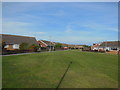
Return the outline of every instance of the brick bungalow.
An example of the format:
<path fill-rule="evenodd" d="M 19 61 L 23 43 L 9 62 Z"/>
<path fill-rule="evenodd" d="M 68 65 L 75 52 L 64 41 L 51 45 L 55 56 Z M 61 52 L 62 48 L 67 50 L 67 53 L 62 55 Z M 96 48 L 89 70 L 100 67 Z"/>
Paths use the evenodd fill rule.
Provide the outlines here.
<path fill-rule="evenodd" d="M 94 46 L 91 46 L 91 50 L 93 50 L 98 51 L 99 49 L 100 44 L 96 44 L 98 43 L 92 45 Z"/>
<path fill-rule="evenodd" d="M 38 42 L 40 46 L 45 48 L 49 50 L 51 49 L 52 50 L 56 49 L 55 48 L 55 43 L 50 41 L 43 40 L 39 40 Z"/>
<path fill-rule="evenodd" d="M 120 50 L 120 41 L 109 41 L 105 42 L 101 43 L 102 44 L 98 47 L 101 48 L 105 51 L 108 51 L 105 53 L 110 53 L 119 54 Z"/>
<path fill-rule="evenodd" d="M 68 48 L 69 47 L 73 49 L 82 49 L 84 47 L 81 45 L 76 45 L 68 44 Z"/>
<path fill-rule="evenodd" d="M 115 53 L 115 54 L 119 53 L 120 49 L 120 41 L 105 41 L 107 42 L 103 42 L 99 44 L 95 44 L 92 46 L 91 47 L 92 50 L 105 51 L 108 53 Z"/>
<path fill-rule="evenodd" d="M 29 45 L 36 44 L 34 45 L 39 45 L 36 39 L 35 38 L 35 37 L 21 36 L 15 35 L 1 34 L 0 33 L 0 37 L 1 37 L 3 42 L 5 42 L 5 44 L 6 44 L 4 48 L 6 48 L 6 50 L 19 50 L 20 48 L 20 44 L 25 43 L 27 43 Z"/>

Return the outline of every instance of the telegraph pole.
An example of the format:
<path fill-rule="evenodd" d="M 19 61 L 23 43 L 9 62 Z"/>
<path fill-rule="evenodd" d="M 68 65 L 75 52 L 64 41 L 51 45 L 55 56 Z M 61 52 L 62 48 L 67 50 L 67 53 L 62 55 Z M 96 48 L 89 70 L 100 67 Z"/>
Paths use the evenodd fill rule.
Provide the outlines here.
<path fill-rule="evenodd" d="M 51 52 L 51 36 L 49 36 L 50 44 L 49 52 Z"/>
<path fill-rule="evenodd" d="M 105 48 L 106 46 L 106 52 L 107 50 L 107 40 L 105 46 L 106 44 Z"/>

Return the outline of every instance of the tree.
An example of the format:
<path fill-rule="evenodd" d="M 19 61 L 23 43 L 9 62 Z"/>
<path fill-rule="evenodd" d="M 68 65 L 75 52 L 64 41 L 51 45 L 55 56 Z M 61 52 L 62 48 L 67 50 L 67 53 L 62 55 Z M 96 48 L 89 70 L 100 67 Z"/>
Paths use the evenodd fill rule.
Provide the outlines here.
<path fill-rule="evenodd" d="M 90 48 L 92 46 L 84 45 L 83 46 L 83 47 L 87 47 Z"/>
<path fill-rule="evenodd" d="M 55 48 L 61 48 L 62 46 L 62 44 L 61 43 L 57 43 L 55 46 Z"/>
<path fill-rule="evenodd" d="M 20 45 L 20 50 L 28 50 L 29 48 L 29 47 L 28 43 L 23 43 L 21 44 Z"/>

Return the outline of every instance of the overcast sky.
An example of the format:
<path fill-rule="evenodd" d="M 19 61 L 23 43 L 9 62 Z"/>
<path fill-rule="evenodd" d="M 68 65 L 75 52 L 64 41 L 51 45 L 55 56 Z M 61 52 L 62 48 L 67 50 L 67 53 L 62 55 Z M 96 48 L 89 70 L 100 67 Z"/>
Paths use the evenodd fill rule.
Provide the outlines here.
<path fill-rule="evenodd" d="M 97 42 L 113 40 L 118 40 L 118 13 L 118 3 L 116 2 L 100 2 L 102 3 L 94 2 L 67 2 L 44 2 L 46 3 L 40 2 L 21 2 L 17 3 L 11 2 L 5 2 L 2 4 L 3 26 L 3 32 L 1 33 L 8 34 L 20 35 L 29 36 L 34 36 L 39 40 L 41 39 L 46 40 L 50 40 L 50 35 L 52 41 L 62 42 L 66 43 L 77 44 L 91 44 Z"/>

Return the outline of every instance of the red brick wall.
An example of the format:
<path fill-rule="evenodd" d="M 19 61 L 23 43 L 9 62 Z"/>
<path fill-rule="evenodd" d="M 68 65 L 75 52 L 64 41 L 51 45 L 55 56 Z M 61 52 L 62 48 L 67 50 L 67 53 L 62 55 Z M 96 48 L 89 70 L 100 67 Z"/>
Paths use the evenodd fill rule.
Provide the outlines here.
<path fill-rule="evenodd" d="M 16 50 L 14 49 L 13 49 L 13 45 L 8 45 L 10 46 L 6 49 L 9 50 Z"/>
<path fill-rule="evenodd" d="M 105 53 L 116 54 L 120 54 L 120 52 L 118 51 L 110 51 Z"/>

